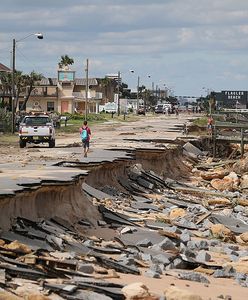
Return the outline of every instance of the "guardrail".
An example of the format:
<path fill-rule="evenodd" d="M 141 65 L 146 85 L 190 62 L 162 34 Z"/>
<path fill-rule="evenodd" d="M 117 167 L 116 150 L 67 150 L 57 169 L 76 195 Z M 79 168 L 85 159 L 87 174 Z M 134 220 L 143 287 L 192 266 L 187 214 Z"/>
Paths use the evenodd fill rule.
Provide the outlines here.
<path fill-rule="evenodd" d="M 248 124 L 244 123 L 219 122 L 217 120 L 213 126 L 213 131 L 212 135 L 213 141 L 213 157 L 217 156 L 216 155 L 216 151 L 217 141 L 228 141 L 232 143 L 238 143 L 240 144 L 241 152 L 241 157 L 243 157 L 244 153 L 244 145 L 248 143 L 248 132 L 246 132 L 246 130 L 248 131 Z M 220 129 L 232 129 L 232 131 L 226 132 Z"/>

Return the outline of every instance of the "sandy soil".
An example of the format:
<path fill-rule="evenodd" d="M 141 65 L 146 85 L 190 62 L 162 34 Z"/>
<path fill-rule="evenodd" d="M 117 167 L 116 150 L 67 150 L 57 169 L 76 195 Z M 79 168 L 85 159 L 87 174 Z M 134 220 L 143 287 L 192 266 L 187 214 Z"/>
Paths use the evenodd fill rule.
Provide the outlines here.
<path fill-rule="evenodd" d="M 171 276 L 162 276 L 161 279 L 156 279 L 150 278 L 143 276 L 138 277 L 133 275 L 119 274 L 121 279 L 111 279 L 111 282 L 123 282 L 126 284 L 130 284 L 136 282 L 141 282 L 145 284 L 149 288 L 150 292 L 159 295 L 163 295 L 164 290 L 171 286 L 175 286 L 181 289 L 189 291 L 201 296 L 203 300 L 217 300 L 219 296 L 223 295 L 225 300 L 225 296 L 231 296 L 233 300 L 244 300 L 248 299 L 248 292 L 247 288 L 241 287 L 232 280 L 228 279 L 218 279 L 212 278 L 205 276 L 211 281 L 208 285 L 200 283 L 185 280 L 181 280 Z"/>
<path fill-rule="evenodd" d="M 91 153 L 94 149 L 111 148 L 118 147 L 125 148 L 136 147 L 140 143 L 133 141 L 125 141 L 124 138 L 168 138 L 173 139 L 182 135 L 182 131 L 169 131 L 175 125 L 182 125 L 187 119 L 192 117 L 192 115 L 182 115 L 177 118 L 173 116 L 168 117 L 166 116 L 147 117 L 140 116 L 140 120 L 136 122 L 122 123 L 118 123 L 114 121 L 92 127 Z M 188 290 L 193 291 L 197 294 L 201 295 L 204 300 L 215 299 L 221 295 L 225 296 L 230 295 L 232 300 L 243 300 L 248 299 L 248 289 L 241 287 L 232 280 L 226 279 L 216 279 L 209 277 L 211 283 L 207 285 L 190 281 L 180 280 L 172 276 L 163 276 L 162 279 L 154 279 L 143 276 L 139 276 L 120 274 L 120 279 L 111 279 L 111 281 L 125 283 L 142 282 L 147 285 L 152 292 L 161 295 L 165 289 L 172 285 Z M 1 164 L 12 161 L 27 163 L 33 160 L 37 160 L 42 156 L 45 160 L 50 161 L 64 159 L 69 155 L 60 150 L 75 143 L 81 146 L 78 133 L 76 131 L 74 134 L 57 136 L 56 141 L 56 148 L 50 149 L 45 146 L 35 146 L 31 145 L 24 149 L 19 149 L 18 138 L 16 145 L 0 146 L 0 171 L 1 169 Z M 108 236 L 110 232 L 102 232 L 102 237 Z M 143 143 L 142 146 L 149 146 L 150 144 Z M 110 235 L 115 235 L 112 231 Z"/>
<path fill-rule="evenodd" d="M 93 126 L 89 125 L 92 131 L 91 142 L 91 151 L 97 148 L 101 149 L 121 147 L 125 148 L 136 147 L 139 143 L 132 141 L 128 141 L 123 139 L 156 138 L 167 138 L 172 139 L 182 135 L 182 131 L 169 131 L 174 125 L 182 125 L 188 119 L 194 117 L 191 115 L 181 115 L 177 118 L 174 116 L 163 116 L 159 115 L 154 117 L 150 116 L 146 117 L 144 116 L 140 116 L 138 121 L 134 122 L 116 122 L 115 120 Z M 1 135 L 0 138 L 0 164 L 3 163 L 16 161 L 17 162 L 28 162 L 42 158 L 46 160 L 55 160 L 68 158 L 68 154 L 64 158 L 63 148 L 72 145 L 81 146 L 80 137 L 78 132 L 71 134 L 60 134 L 56 136 L 56 147 L 52 149 L 48 148 L 46 144 L 37 146 L 29 143 L 26 148 L 22 149 L 19 148 L 18 139 L 18 135 L 16 135 L 16 144 L 5 145 L 1 144 Z"/>

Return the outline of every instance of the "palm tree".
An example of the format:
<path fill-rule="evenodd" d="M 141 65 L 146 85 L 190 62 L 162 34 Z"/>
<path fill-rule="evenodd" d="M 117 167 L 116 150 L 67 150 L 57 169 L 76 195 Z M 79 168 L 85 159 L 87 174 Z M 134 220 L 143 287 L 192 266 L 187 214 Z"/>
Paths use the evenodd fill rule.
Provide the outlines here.
<path fill-rule="evenodd" d="M 106 77 L 105 78 L 101 78 L 100 81 L 100 85 L 102 89 L 102 91 L 104 95 L 104 101 L 105 103 L 111 100 L 111 96 L 113 88 L 113 84 L 114 82 L 116 83 L 113 79 Z"/>
<path fill-rule="evenodd" d="M 67 66 L 74 64 L 74 62 L 73 58 L 70 58 L 67 54 L 63 56 L 62 54 L 61 59 L 59 63 L 58 62 L 59 68 L 69 67 Z"/>
<path fill-rule="evenodd" d="M 38 73 L 36 73 L 33 71 L 29 74 L 31 75 L 23 75 L 21 79 L 20 91 L 24 89 L 26 90 L 26 94 L 24 98 L 24 101 L 20 109 L 20 110 L 24 110 L 29 99 L 32 91 L 34 89 L 34 85 L 39 83 L 39 82 L 43 77 L 43 75 Z M 18 102 L 18 101 L 16 101 L 16 105 Z M 19 93 L 18 96 L 19 98 Z M 18 100 L 18 98 L 16 99 Z"/>
<path fill-rule="evenodd" d="M 0 87 L 2 91 L 2 96 L 1 107 L 6 107 L 5 98 L 7 95 L 9 99 L 9 104 L 11 108 L 11 102 L 12 96 L 11 98 L 12 90 L 12 78 L 11 73 L 7 72 L 9 73 L 4 72 L 0 72 Z"/>

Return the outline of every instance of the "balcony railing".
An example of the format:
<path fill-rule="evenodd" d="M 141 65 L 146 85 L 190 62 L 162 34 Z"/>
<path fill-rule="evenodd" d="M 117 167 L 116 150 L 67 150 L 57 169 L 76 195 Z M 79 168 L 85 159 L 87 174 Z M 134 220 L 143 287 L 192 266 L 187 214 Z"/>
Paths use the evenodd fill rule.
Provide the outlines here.
<path fill-rule="evenodd" d="M 5 92 L 4 94 L 1 90 L 0 92 L 0 97 L 12 97 L 12 93 L 7 93 Z"/>
<path fill-rule="evenodd" d="M 103 98 L 103 94 L 99 92 L 88 92 L 88 99 L 102 100 L 101 99 Z M 77 98 L 84 99 L 86 98 L 86 92 L 73 92 L 72 95 Z"/>
<path fill-rule="evenodd" d="M 31 91 L 31 96 L 48 97 L 57 97 L 58 94 L 56 90 L 54 91 L 49 91 L 43 90 L 35 89 Z"/>

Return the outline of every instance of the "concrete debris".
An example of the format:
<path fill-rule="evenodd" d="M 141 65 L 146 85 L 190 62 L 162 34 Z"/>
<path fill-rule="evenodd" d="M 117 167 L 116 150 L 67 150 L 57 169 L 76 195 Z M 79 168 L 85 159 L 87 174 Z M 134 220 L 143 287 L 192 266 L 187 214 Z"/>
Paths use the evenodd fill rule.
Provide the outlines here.
<path fill-rule="evenodd" d="M 211 255 L 209 255 L 206 251 L 202 250 L 198 252 L 196 256 L 196 260 L 202 262 L 209 262 L 211 259 Z"/>
<path fill-rule="evenodd" d="M 79 271 L 83 273 L 92 274 L 94 273 L 94 268 L 91 264 L 79 263 L 77 269 Z"/>
<path fill-rule="evenodd" d="M 136 245 L 142 247 L 147 247 L 152 246 L 152 242 L 148 239 L 144 239 L 144 240 L 137 242 Z"/>
<path fill-rule="evenodd" d="M 224 268 L 216 270 L 213 275 L 216 278 L 233 278 L 236 274 L 236 272 L 234 268 L 232 267 L 224 267 Z"/>
<path fill-rule="evenodd" d="M 11 244 L 6 244 L 2 246 L 4 249 L 12 251 L 19 254 L 28 254 L 32 252 L 32 250 L 26 245 L 21 243 L 16 240 L 10 243 Z"/>
<path fill-rule="evenodd" d="M 235 237 L 232 233 L 231 230 L 226 227 L 222 224 L 213 224 L 210 229 L 212 234 L 215 238 L 219 238 L 227 241 L 235 239 Z"/>
<path fill-rule="evenodd" d="M 145 285 L 141 282 L 137 282 L 127 285 L 123 288 L 122 287 L 122 291 L 125 296 L 127 300 L 131 300 L 140 299 L 151 296 L 149 290 L 146 285 Z"/>
<path fill-rule="evenodd" d="M 248 252 L 246 248 L 248 241 L 248 195 L 244 194 L 248 187 L 248 176 L 231 170 L 230 162 L 211 162 L 194 165 L 194 180 L 186 182 L 175 180 L 169 177 L 165 179 L 153 171 L 145 170 L 141 164 L 127 165 L 118 180 L 116 186 L 105 186 L 96 188 L 86 183 L 82 184 L 82 189 L 87 196 L 98 208 L 100 218 L 93 224 L 88 220 L 81 220 L 70 223 L 55 217 L 49 220 L 40 220 L 35 222 L 26 218 L 17 218 L 9 231 L 0 231 L 0 286 L 15 292 L 13 278 L 20 278 L 33 281 L 38 286 L 42 285 L 42 292 L 53 293 L 58 297 L 65 299 L 144 299 L 175 299 L 202 300 L 199 295 L 173 287 L 169 288 L 159 298 L 151 294 L 147 286 L 140 282 L 125 286 L 112 282 L 110 278 L 119 278 L 121 273 L 137 276 L 144 275 L 151 279 L 159 279 L 175 271 L 177 279 L 197 282 L 208 285 L 211 278 L 230 278 L 241 286 L 248 287 Z M 197 160 L 204 157 L 204 152 L 189 141 L 183 147 L 188 156 Z M 193 168 L 192 158 L 189 165 Z"/>
<path fill-rule="evenodd" d="M 178 278 L 185 280 L 196 281 L 196 282 L 207 283 L 207 284 L 211 282 L 204 276 L 198 273 L 194 272 L 183 272 L 178 274 Z"/>
<path fill-rule="evenodd" d="M 153 245 L 151 248 L 155 250 L 161 250 L 168 251 L 166 250 L 172 251 L 176 251 L 176 252 L 178 251 L 174 244 L 169 238 L 165 238 L 163 241 L 158 244 Z"/>
<path fill-rule="evenodd" d="M 162 278 L 161 277 L 159 273 L 151 269 L 147 269 L 149 270 L 145 271 L 144 275 L 148 277 L 160 279 L 158 278 Z"/>
<path fill-rule="evenodd" d="M 156 254 L 158 255 L 153 255 L 152 258 L 151 257 L 153 263 L 158 264 L 162 264 L 166 266 L 166 265 L 170 264 L 170 260 L 166 255 L 160 254 Z"/>
<path fill-rule="evenodd" d="M 186 142 L 188 143 L 184 144 L 183 149 L 189 153 L 195 155 L 196 157 L 199 156 L 203 156 L 204 154 L 200 149 L 195 146 L 190 142 Z"/>
<path fill-rule="evenodd" d="M 239 236 L 244 243 L 248 243 L 248 232 L 244 232 L 246 233 L 243 233 Z"/>
<path fill-rule="evenodd" d="M 190 241 L 191 240 L 191 236 L 189 231 L 185 229 L 180 236 L 180 240 L 184 243 L 186 243 Z"/>
<path fill-rule="evenodd" d="M 184 209 L 180 208 L 175 208 L 171 210 L 169 216 L 170 219 L 176 219 L 182 217 L 186 215 L 186 211 Z"/>
<path fill-rule="evenodd" d="M 199 300 L 203 300 L 201 297 L 195 294 L 194 293 L 187 290 L 180 289 L 176 287 L 170 287 L 164 291 L 164 294 L 166 298 L 166 300 Z"/>

